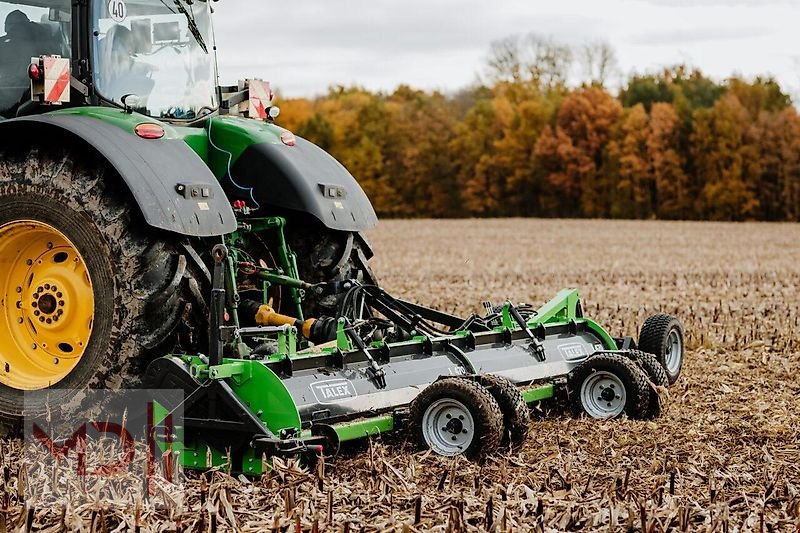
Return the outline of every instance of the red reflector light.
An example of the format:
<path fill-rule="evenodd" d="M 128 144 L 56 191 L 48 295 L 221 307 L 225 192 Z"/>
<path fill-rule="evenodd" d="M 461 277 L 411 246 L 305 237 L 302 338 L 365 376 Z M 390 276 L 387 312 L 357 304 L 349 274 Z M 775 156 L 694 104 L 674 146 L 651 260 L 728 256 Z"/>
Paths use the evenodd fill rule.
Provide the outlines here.
<path fill-rule="evenodd" d="M 285 131 L 281 133 L 280 138 L 283 143 L 288 146 L 295 146 L 296 142 L 296 140 L 295 135 L 288 131 Z"/>
<path fill-rule="evenodd" d="M 29 77 L 33 80 L 39 80 L 41 76 L 41 71 L 39 67 L 36 63 L 34 63 L 29 66 L 28 73 Z"/>
<path fill-rule="evenodd" d="M 144 124 L 140 124 L 136 126 L 135 131 L 136 135 L 142 138 L 147 139 L 158 139 L 162 138 L 165 134 L 165 130 L 160 126 L 156 124 L 146 123 Z"/>

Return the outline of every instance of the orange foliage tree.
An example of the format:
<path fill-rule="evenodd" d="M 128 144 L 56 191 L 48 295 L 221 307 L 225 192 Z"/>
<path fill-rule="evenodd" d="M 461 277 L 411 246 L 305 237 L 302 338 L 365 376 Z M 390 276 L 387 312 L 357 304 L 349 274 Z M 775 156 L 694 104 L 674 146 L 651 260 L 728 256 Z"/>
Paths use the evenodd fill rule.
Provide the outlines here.
<path fill-rule="evenodd" d="M 489 83 L 449 95 L 402 86 L 390 93 L 377 93 L 358 88 L 332 87 L 323 97 L 282 100 L 279 124 L 320 145 L 352 172 L 371 199 L 379 215 L 402 217 L 535 216 L 741 220 L 800 220 L 800 117 L 779 84 L 770 78 L 738 79 L 718 83 L 696 70 L 681 66 L 668 68 L 657 74 L 633 75 L 615 97 L 596 80 L 569 90 L 567 80 L 574 53 L 562 44 L 534 37 L 508 39 L 495 44 L 489 56 Z"/>

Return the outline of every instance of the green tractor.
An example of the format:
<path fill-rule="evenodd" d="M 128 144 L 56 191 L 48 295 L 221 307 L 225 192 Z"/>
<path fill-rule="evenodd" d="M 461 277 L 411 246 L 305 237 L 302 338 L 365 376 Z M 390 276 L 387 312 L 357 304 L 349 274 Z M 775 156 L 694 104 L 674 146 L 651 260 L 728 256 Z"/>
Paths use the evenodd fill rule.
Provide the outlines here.
<path fill-rule="evenodd" d="M 271 122 L 276 112 L 267 84 L 253 80 L 234 87 L 218 87 L 210 1 L 141 0 L 74 2 L 67 0 L 0 1 L 0 18 L 5 25 L 0 47 L 0 296 L 3 305 L 0 331 L 0 413 L 14 417 L 21 412 L 22 391 L 50 387 L 66 388 L 135 385 L 149 356 L 165 351 L 203 349 L 207 347 L 211 245 L 238 231 L 235 248 L 254 265 L 268 265 L 283 274 L 315 282 L 352 279 L 372 280 L 366 263 L 372 252 L 360 232 L 377 224 L 372 206 L 355 179 L 329 154 Z M 240 287 L 241 293 L 292 314 L 332 312 L 337 298 L 308 295 L 301 306 L 300 290 L 259 282 Z"/>
<path fill-rule="evenodd" d="M 44 411 L 48 406 L 24 403 L 25 392 L 47 389 L 49 406 L 71 402 L 76 389 L 145 387 L 184 390 L 183 466 L 204 468 L 234 459 L 236 470 L 255 472 L 259 456 L 336 449 L 341 442 L 410 425 L 422 444 L 444 455 L 477 455 L 498 446 L 504 435 L 522 441 L 527 429 L 527 404 L 565 392 L 577 409 L 597 418 L 655 416 L 660 408 L 656 387 L 676 381 L 683 361 L 683 330 L 675 317 L 656 314 L 643 325 L 639 339 L 614 337 L 584 315 L 576 290 L 566 290 L 542 307 L 485 304 L 486 314 L 456 317 L 390 296 L 379 287 L 367 263 L 373 253 L 362 234 L 378 222 L 367 196 L 347 170 L 323 150 L 273 123 L 278 114 L 268 83 L 246 79 L 231 87 L 218 84 L 211 4 L 205 0 L 0 0 L 5 35 L 0 38 L 0 418 L 5 425 L 17 422 L 23 410 Z"/>

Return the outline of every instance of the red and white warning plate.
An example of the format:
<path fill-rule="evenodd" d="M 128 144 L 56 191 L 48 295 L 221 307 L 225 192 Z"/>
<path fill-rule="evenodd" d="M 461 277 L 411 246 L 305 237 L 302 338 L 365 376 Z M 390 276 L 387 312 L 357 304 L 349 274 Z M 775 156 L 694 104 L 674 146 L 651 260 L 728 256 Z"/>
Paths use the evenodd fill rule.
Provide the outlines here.
<path fill-rule="evenodd" d="M 65 58 L 46 56 L 42 58 L 44 66 L 44 101 L 51 104 L 58 103 L 66 103 L 70 101 L 70 60 Z"/>
<path fill-rule="evenodd" d="M 267 116 L 267 110 L 271 105 L 271 101 L 273 97 L 269 82 L 258 80 L 249 80 L 249 106 L 248 113 L 250 118 L 257 118 L 265 119 Z"/>

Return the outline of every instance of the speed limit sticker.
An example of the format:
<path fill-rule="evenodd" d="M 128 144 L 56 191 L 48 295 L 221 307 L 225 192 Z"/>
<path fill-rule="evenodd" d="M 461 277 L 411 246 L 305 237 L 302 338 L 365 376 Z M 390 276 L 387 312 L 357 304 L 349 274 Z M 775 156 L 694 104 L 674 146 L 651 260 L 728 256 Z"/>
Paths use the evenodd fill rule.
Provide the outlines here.
<path fill-rule="evenodd" d="M 120 23 L 126 19 L 127 15 L 127 7 L 124 0 L 110 0 L 108 4 L 108 11 L 110 16 L 115 22 Z"/>

